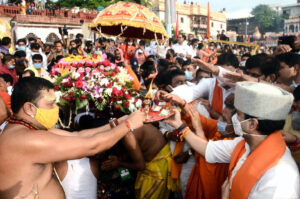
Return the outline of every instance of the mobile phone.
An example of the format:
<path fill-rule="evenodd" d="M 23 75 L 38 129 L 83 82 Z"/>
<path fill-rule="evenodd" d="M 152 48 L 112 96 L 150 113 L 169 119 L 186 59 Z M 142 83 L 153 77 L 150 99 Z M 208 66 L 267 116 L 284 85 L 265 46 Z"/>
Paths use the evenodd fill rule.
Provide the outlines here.
<path fill-rule="evenodd" d="M 283 37 L 279 37 L 278 40 L 278 45 L 289 45 L 292 49 L 293 52 L 295 52 L 295 48 L 294 43 L 297 39 L 297 37 L 295 36 L 281 36 Z"/>

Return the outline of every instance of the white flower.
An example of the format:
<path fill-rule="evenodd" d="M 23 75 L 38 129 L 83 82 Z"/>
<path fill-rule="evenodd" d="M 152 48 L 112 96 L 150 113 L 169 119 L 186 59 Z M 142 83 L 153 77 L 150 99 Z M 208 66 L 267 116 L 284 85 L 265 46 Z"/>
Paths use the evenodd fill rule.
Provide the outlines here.
<path fill-rule="evenodd" d="M 69 81 L 67 78 L 64 78 L 62 81 L 62 83 L 65 83 Z"/>
<path fill-rule="evenodd" d="M 100 85 L 102 86 L 106 86 L 109 82 L 107 78 L 103 78 L 102 80 L 101 78 Z"/>
<path fill-rule="evenodd" d="M 112 90 L 112 88 L 108 88 L 103 92 L 109 96 L 111 96 Z"/>
<path fill-rule="evenodd" d="M 142 106 L 142 100 L 138 99 L 138 101 L 136 103 L 136 107 L 139 108 Z"/>
<path fill-rule="evenodd" d="M 73 78 L 71 79 L 76 79 L 80 77 L 80 74 L 76 72 L 73 72 L 71 77 Z"/>
<path fill-rule="evenodd" d="M 132 112 L 136 111 L 137 109 L 134 105 L 133 103 L 130 103 L 129 107 L 129 111 Z"/>
<path fill-rule="evenodd" d="M 58 103 L 59 102 L 62 95 L 62 92 L 61 91 L 57 91 L 55 92 L 56 98 L 56 103 Z"/>

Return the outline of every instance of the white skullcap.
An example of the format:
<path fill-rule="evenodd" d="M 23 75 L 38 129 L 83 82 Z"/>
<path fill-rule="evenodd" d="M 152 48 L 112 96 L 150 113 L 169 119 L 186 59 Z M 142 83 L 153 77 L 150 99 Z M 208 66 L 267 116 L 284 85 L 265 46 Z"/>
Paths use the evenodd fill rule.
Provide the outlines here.
<path fill-rule="evenodd" d="M 287 116 L 291 109 L 293 102 L 293 95 L 290 93 L 278 87 L 268 84 L 252 82 L 239 82 L 236 84 L 234 105 L 236 109 L 248 115 L 256 117 L 259 119 L 272 120 L 285 120 Z"/>

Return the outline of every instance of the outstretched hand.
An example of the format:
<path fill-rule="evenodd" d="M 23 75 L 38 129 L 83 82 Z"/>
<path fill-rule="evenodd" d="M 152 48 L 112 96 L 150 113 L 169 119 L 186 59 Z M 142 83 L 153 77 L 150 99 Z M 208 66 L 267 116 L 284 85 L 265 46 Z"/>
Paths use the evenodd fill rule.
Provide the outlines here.
<path fill-rule="evenodd" d="M 175 128 L 176 129 L 178 129 L 183 123 L 181 119 L 181 115 L 179 111 L 176 108 L 175 113 L 175 114 L 169 118 L 163 121 L 169 124 Z"/>
<path fill-rule="evenodd" d="M 199 113 L 195 107 L 196 106 L 190 105 L 186 105 L 185 110 L 189 115 L 190 115 L 192 124 L 195 131 L 197 135 L 204 136 L 204 133 L 203 133 L 201 121 Z"/>
<path fill-rule="evenodd" d="M 142 127 L 144 124 L 145 117 L 145 113 L 139 110 L 129 115 L 127 120 L 130 124 L 133 129 L 136 129 Z"/>

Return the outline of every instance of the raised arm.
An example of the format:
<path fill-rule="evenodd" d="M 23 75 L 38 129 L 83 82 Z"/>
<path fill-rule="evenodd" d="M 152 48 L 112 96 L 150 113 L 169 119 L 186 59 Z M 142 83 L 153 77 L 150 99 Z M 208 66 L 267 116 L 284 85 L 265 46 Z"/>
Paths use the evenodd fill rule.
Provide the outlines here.
<path fill-rule="evenodd" d="M 31 159 L 33 163 L 46 163 L 55 162 L 72 159 L 76 159 L 84 157 L 93 155 L 106 150 L 110 148 L 118 141 L 130 131 L 130 128 L 138 128 L 142 126 L 144 118 L 144 113 L 138 111 L 129 116 L 127 122 L 123 122 L 119 125 L 113 129 L 103 132 L 98 133 L 94 135 L 88 137 L 72 136 L 61 136 L 50 133 L 43 131 L 28 131 L 28 133 L 18 135 L 13 142 L 12 145 L 13 150 L 18 150 L 22 151 L 23 155 L 27 156 Z M 18 147 L 13 147 L 14 145 Z"/>
<path fill-rule="evenodd" d="M 212 64 L 204 62 L 204 61 L 200 59 L 193 58 L 191 59 L 192 63 L 197 64 L 200 68 L 204 70 L 212 73 L 213 75 L 218 76 L 219 74 L 219 68 L 216 66 Z"/>
<path fill-rule="evenodd" d="M 201 155 L 205 157 L 205 155 L 207 144 L 208 143 L 203 131 L 202 128 L 200 118 L 199 121 L 199 125 L 197 126 L 192 126 L 195 128 L 196 134 L 192 132 L 188 133 L 185 137 L 185 139 L 193 149 Z M 176 110 L 176 114 L 172 117 L 164 121 L 167 123 L 171 125 L 175 128 L 178 129 L 183 123 L 181 119 L 181 115 L 180 115 L 179 111 Z M 192 117 L 196 118 L 193 116 L 197 114 L 200 115 L 197 113 L 190 113 L 191 117 Z"/>

